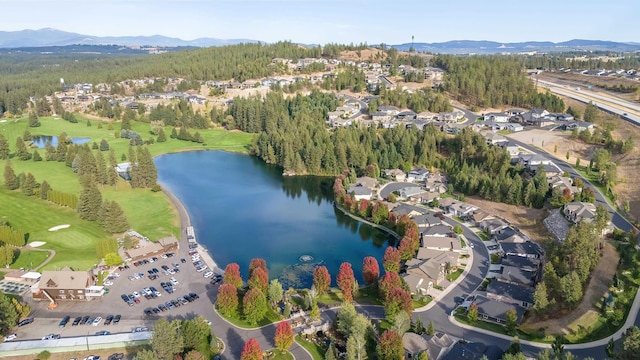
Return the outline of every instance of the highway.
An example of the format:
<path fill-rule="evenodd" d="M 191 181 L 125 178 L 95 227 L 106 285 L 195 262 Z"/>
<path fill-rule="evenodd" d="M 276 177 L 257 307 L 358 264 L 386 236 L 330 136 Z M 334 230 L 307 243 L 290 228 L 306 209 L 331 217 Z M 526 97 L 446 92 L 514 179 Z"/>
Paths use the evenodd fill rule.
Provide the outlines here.
<path fill-rule="evenodd" d="M 613 114 L 618 115 L 623 119 L 640 126 L 640 105 L 629 102 L 622 99 L 604 95 L 593 91 L 582 89 L 578 91 L 573 90 L 564 85 L 558 84 L 543 80 L 535 79 L 539 85 L 550 90 L 552 93 L 564 96 L 585 103 L 593 102 L 600 109 Z"/>

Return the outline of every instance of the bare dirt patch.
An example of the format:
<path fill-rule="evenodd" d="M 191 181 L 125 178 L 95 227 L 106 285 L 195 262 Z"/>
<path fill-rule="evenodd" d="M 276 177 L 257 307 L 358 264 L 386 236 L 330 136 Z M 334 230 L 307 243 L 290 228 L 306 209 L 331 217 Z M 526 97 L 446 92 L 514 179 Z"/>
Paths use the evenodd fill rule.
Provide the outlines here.
<path fill-rule="evenodd" d="M 548 213 L 546 209 L 538 209 L 493 202 L 481 199 L 475 196 L 465 198 L 465 202 L 475 205 L 491 214 L 503 218 L 519 229 L 526 235 L 535 241 L 541 242 L 551 237 L 551 235 L 543 224 L 543 219 L 547 217 Z"/>
<path fill-rule="evenodd" d="M 372 59 L 375 61 L 381 61 L 387 58 L 386 52 L 379 49 L 371 48 L 362 50 L 358 50 L 342 51 L 338 57 L 339 59 L 357 61 L 368 61 Z"/>
<path fill-rule="evenodd" d="M 603 255 L 596 268 L 593 272 L 582 300 L 576 309 L 570 312 L 564 313 L 543 314 L 542 316 L 534 316 L 527 318 L 521 326 L 526 329 L 537 330 L 544 328 L 546 334 L 569 334 L 577 329 L 573 328 L 572 324 L 576 324 L 581 317 L 585 316 L 589 316 L 594 312 L 598 311 L 596 305 L 608 290 L 612 278 L 615 273 L 619 259 L 619 255 L 612 244 L 604 243 Z"/>

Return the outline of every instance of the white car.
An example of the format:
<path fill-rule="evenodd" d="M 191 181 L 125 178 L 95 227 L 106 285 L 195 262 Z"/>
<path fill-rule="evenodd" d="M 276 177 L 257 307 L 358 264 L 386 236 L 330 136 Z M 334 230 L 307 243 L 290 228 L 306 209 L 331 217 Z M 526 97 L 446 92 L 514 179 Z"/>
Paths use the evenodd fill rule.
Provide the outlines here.
<path fill-rule="evenodd" d="M 132 295 L 137 298 L 141 297 L 139 296 L 141 295 L 137 292 L 133 292 Z"/>
<path fill-rule="evenodd" d="M 173 277 L 171 277 L 170 281 L 174 284 L 178 284 L 179 282 Z"/>
<path fill-rule="evenodd" d="M 203 276 L 206 278 L 208 278 L 212 276 L 213 276 L 214 273 L 213 272 L 209 270 L 210 271 L 205 272 Z"/>
<path fill-rule="evenodd" d="M 4 339 L 5 342 L 13 340 L 17 338 L 17 334 L 14 333 L 14 334 L 7 335 Z"/>
<path fill-rule="evenodd" d="M 111 281 L 105 281 L 104 284 L 106 286 L 112 286 L 113 284 L 113 282 Z"/>
<path fill-rule="evenodd" d="M 165 259 L 169 257 L 165 254 L 162 254 L 161 257 L 163 259 Z"/>
<path fill-rule="evenodd" d="M 207 268 L 207 266 L 201 266 L 197 268 L 196 269 L 197 272 L 202 272 L 206 270 Z"/>
<path fill-rule="evenodd" d="M 120 274 L 118 273 L 114 273 L 110 275 L 114 277 L 116 278 L 119 278 L 120 276 Z"/>
<path fill-rule="evenodd" d="M 92 323 L 92 326 L 97 326 L 101 323 L 102 319 L 102 317 L 98 316 L 97 319 L 96 317 Z"/>
<path fill-rule="evenodd" d="M 471 243 L 469 245 L 471 249 L 474 249 L 474 245 L 475 244 Z"/>

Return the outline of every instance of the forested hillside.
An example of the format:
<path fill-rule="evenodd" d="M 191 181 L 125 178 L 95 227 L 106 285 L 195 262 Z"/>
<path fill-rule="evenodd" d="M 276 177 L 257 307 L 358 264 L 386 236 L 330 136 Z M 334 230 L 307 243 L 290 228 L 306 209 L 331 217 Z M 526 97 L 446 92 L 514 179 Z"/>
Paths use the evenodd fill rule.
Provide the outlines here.
<path fill-rule="evenodd" d="M 532 107 L 543 108 L 551 112 L 563 112 L 565 108 L 564 102 L 559 98 L 549 93 L 541 94 L 537 92 L 533 83 L 528 79 L 521 59 L 497 56 L 473 56 L 469 57 L 447 56 L 435 56 L 434 64 L 447 70 L 443 87 L 459 101 L 480 108 L 493 108 L 505 105 L 519 107 Z"/>

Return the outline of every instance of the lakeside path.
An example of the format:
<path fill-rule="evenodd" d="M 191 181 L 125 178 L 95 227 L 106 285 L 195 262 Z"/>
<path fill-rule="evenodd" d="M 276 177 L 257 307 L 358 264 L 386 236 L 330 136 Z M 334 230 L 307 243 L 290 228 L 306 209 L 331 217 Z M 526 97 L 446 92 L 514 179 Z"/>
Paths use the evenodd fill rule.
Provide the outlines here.
<path fill-rule="evenodd" d="M 217 287 L 212 291 L 208 292 L 206 298 L 210 300 L 212 304 L 211 311 L 206 314 L 198 314 L 204 316 L 211 321 L 211 326 L 216 335 L 226 345 L 225 350 L 222 355 L 222 359 L 238 359 L 245 342 L 250 338 L 255 338 L 263 349 L 268 349 L 275 348 L 274 340 L 275 330 L 278 323 L 269 324 L 263 327 L 252 329 L 243 329 L 232 324 L 221 317 L 213 308 L 217 295 Z M 168 197 L 179 214 L 180 220 L 180 235 L 179 240 L 181 245 L 179 249 L 180 256 L 188 256 L 188 243 L 186 235 L 186 228 L 191 225 L 190 218 L 188 212 L 180 200 L 165 186 L 161 184 L 163 193 Z M 215 272 L 220 274 L 224 273 L 223 269 L 219 268 L 206 249 L 198 243 L 198 251 L 203 261 Z M 313 358 L 309 352 L 296 342 L 289 349 L 295 360 L 312 360 Z"/>

